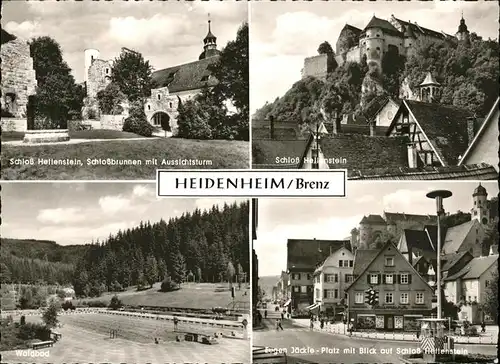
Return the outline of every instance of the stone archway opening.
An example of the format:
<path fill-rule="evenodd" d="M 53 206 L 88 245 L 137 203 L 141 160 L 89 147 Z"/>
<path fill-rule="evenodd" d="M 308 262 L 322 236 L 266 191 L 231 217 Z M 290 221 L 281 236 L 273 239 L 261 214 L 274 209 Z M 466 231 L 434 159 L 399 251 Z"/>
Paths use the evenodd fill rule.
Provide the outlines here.
<path fill-rule="evenodd" d="M 151 121 L 151 123 L 156 127 L 160 129 L 165 133 L 165 137 L 166 137 L 172 134 L 172 130 L 170 122 L 170 117 L 167 113 L 160 111 L 161 112 L 157 112 L 152 116 Z"/>

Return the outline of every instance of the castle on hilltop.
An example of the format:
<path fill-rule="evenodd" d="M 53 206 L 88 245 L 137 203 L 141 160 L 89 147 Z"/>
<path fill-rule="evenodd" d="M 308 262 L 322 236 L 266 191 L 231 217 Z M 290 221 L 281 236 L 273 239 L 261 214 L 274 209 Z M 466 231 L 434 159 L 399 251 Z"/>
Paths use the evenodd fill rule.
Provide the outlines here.
<path fill-rule="evenodd" d="M 335 61 L 340 66 L 348 62 L 360 63 L 364 57 L 371 68 L 377 68 L 381 71 L 382 60 L 385 53 L 391 52 L 408 57 L 412 54 L 417 40 L 460 42 L 469 42 L 469 33 L 463 15 L 455 36 L 422 27 L 415 22 L 404 21 L 392 15 L 389 21 L 373 16 L 363 30 L 348 24 L 345 25 L 340 34 L 336 43 L 336 50 Z M 312 76 L 325 80 L 331 64 L 328 54 L 321 54 L 305 59 L 302 77 Z"/>
<path fill-rule="evenodd" d="M 148 121 L 154 126 L 160 128 L 167 121 L 170 135 L 175 135 L 177 131 L 177 120 L 179 104 L 188 100 L 199 94 L 204 87 L 214 87 L 218 82 L 211 74 L 209 67 L 219 59 L 220 52 L 217 48 L 217 39 L 211 30 L 211 21 L 208 19 L 208 32 L 203 41 L 203 50 L 196 61 L 154 71 L 152 75 L 153 87 L 151 95 L 145 102 L 144 109 Z M 113 61 L 100 59 L 100 52 L 96 49 L 86 49 L 84 54 L 85 60 L 84 64 L 85 68 L 85 83 L 87 95 L 83 112 L 85 119 L 90 119 L 89 114 L 97 115 L 100 120 L 101 128 L 121 130 L 125 118 L 128 114 L 126 101 L 123 103 L 124 113 L 120 115 L 101 115 L 97 99 L 98 92 L 105 89 L 111 82 L 111 76 Z M 121 48 L 122 52 L 136 52 L 127 48 Z"/>

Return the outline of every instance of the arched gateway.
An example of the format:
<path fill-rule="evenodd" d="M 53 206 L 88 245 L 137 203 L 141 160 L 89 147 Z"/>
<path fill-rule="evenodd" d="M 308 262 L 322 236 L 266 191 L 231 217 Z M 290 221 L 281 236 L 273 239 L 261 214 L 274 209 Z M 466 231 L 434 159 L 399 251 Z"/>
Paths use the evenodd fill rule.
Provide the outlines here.
<path fill-rule="evenodd" d="M 165 129 L 170 132 L 171 130 L 170 120 L 170 116 L 166 113 L 161 111 L 154 113 L 151 119 L 151 122 L 153 126 L 161 128 L 164 130 Z M 163 125 L 167 126 L 165 127 L 167 128 L 163 128 Z"/>

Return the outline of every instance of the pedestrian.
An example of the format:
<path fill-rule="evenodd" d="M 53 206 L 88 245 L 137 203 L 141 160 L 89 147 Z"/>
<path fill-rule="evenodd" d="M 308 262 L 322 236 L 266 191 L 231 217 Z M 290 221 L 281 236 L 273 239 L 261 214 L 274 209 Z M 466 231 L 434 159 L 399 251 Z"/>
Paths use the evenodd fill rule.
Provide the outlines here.
<path fill-rule="evenodd" d="M 481 324 L 481 332 L 483 333 L 487 332 L 485 330 L 485 325 L 486 327 L 484 320 L 483 320 Z"/>
<path fill-rule="evenodd" d="M 310 330 L 313 330 L 314 326 L 314 321 L 313 317 L 311 317 L 310 322 Z"/>
<path fill-rule="evenodd" d="M 276 327 L 276 330 L 279 331 L 279 319 L 276 319 L 276 325 L 275 323 Z"/>
<path fill-rule="evenodd" d="M 320 328 L 323 329 L 324 327 L 324 321 L 323 317 L 320 321 Z"/>
<path fill-rule="evenodd" d="M 278 324 L 279 328 L 283 331 L 284 330 L 282 326 L 282 321 L 280 320 L 279 319 Z"/>
<path fill-rule="evenodd" d="M 282 321 L 284 318 L 284 314 L 285 313 L 281 312 L 281 317 Z"/>
<path fill-rule="evenodd" d="M 264 314 L 265 319 L 267 319 L 267 309 L 266 311 L 265 309 Z"/>
<path fill-rule="evenodd" d="M 173 321 L 174 323 L 174 331 L 177 331 L 178 327 L 178 318 L 176 317 L 175 316 Z"/>

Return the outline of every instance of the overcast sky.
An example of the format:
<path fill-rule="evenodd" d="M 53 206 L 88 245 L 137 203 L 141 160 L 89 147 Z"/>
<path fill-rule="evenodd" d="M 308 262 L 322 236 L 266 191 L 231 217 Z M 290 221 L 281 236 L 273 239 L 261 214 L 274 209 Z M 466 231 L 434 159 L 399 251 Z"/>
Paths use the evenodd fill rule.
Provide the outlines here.
<path fill-rule="evenodd" d="M 283 95 L 301 76 L 304 58 L 316 55 L 318 46 L 324 41 L 328 41 L 334 49 L 339 33 L 346 23 L 363 29 L 373 15 L 388 20 L 392 13 L 397 18 L 407 21 L 415 22 L 424 27 L 454 35 L 457 31 L 462 11 L 470 32 L 475 32 L 484 38 L 498 39 L 498 3 L 494 1 L 473 1 L 469 2 L 457 1 L 379 1 L 375 2 L 359 1 L 310 2 L 288 1 L 269 2 L 265 1 L 251 4 L 250 48 L 251 56 L 250 70 L 251 80 L 251 109 L 252 113 L 267 101 L 272 102 L 275 98 Z"/>
<path fill-rule="evenodd" d="M 73 74 L 78 82 L 82 82 L 84 73 L 84 49 L 89 48 L 99 49 L 102 59 L 113 59 L 118 56 L 122 47 L 127 47 L 141 52 L 156 70 L 197 60 L 203 49 L 203 40 L 207 33 L 208 12 L 212 21 L 212 32 L 217 38 L 218 49 L 222 48 L 231 40 L 235 39 L 239 26 L 248 19 L 248 3 L 229 0 L 213 2 L 141 1 L 84 1 L 80 2 L 70 1 L 59 2 L 51 1 L 15 1 L 2 1 L 2 28 L 16 35 L 27 39 L 37 36 L 51 36 L 61 45 L 64 59 L 73 70 Z"/>
<path fill-rule="evenodd" d="M 259 263 L 259 276 L 279 275 L 282 270 L 286 270 L 287 248 L 287 239 L 318 239 L 341 240 L 350 236 L 351 229 L 357 226 L 364 215 L 373 214 L 378 214 L 382 215 L 384 211 L 414 214 L 436 214 L 435 202 L 425 197 L 427 192 L 437 189 L 449 189 L 454 195 L 444 201 L 444 210 L 451 213 L 458 211 L 469 212 L 472 207 L 472 193 L 479 183 L 475 182 L 426 182 L 422 183 L 414 182 L 352 182 L 347 185 L 347 198 L 329 199 L 325 198 L 315 199 L 266 199 L 260 198 L 258 202 L 258 225 L 257 240 L 254 244 Z M 496 182 L 483 182 L 482 184 L 487 190 L 489 198 L 498 195 L 498 186 Z"/>
<path fill-rule="evenodd" d="M 208 209 L 215 204 L 231 203 L 235 201 L 244 201 L 244 199 L 186 198 L 155 198 L 155 184 L 110 183 L 6 183 L 2 185 L 2 238 L 23 238 L 55 241 L 61 245 L 89 243 L 93 240 L 102 239 L 121 230 L 137 226 L 141 220 L 155 222 L 162 218 L 167 221 L 172 217 L 180 216 L 185 212 L 192 212 L 195 208 Z"/>

